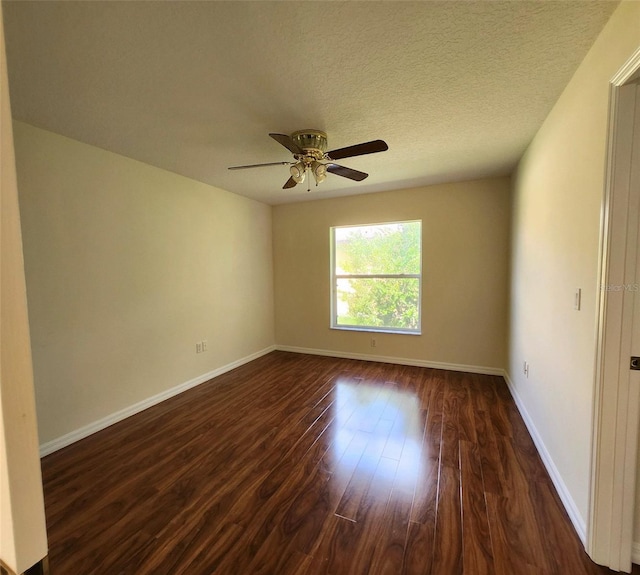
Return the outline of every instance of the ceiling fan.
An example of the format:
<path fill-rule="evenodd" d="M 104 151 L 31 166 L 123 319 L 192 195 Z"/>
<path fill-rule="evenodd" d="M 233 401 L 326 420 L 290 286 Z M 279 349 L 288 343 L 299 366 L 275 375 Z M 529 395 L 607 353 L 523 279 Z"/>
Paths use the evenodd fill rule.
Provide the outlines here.
<path fill-rule="evenodd" d="M 307 178 L 307 174 L 312 174 L 317 185 L 326 179 L 327 172 L 334 174 L 356 181 L 361 181 L 368 177 L 366 173 L 336 164 L 334 160 L 380 152 L 388 150 L 388 145 L 382 140 L 375 140 L 338 149 L 327 152 L 327 133 L 317 130 L 306 129 L 294 132 L 290 135 L 270 133 L 269 136 L 292 152 L 295 161 L 286 161 L 229 167 L 230 170 L 234 170 L 277 165 L 289 165 L 291 177 L 284 184 L 283 189 L 292 188 L 308 179 L 308 192 L 310 188 L 309 182 L 311 175 Z"/>

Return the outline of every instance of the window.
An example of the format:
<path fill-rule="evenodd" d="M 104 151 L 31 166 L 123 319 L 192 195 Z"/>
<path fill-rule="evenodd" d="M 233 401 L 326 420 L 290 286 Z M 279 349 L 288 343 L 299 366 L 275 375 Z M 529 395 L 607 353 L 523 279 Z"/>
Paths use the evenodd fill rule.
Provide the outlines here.
<path fill-rule="evenodd" d="M 332 283 L 331 328 L 342 329 L 420 334 L 421 326 L 421 221 L 409 221 L 367 225 L 335 227 L 331 228 L 331 279 Z"/>

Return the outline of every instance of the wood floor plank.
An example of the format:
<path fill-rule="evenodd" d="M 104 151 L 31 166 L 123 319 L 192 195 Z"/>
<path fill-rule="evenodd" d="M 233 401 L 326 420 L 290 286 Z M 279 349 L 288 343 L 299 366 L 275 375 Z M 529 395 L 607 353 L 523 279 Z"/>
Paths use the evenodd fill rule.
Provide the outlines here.
<path fill-rule="evenodd" d="M 342 573 L 349 573 L 358 532 L 360 528 L 355 522 L 334 515 L 327 520 L 314 555 L 314 560 L 308 575 L 338 575 Z"/>
<path fill-rule="evenodd" d="M 551 571 L 555 575 L 594 575 L 600 572 L 598 567 L 593 564 L 586 555 L 578 537 L 571 525 L 569 518 L 562 507 L 557 494 L 553 491 L 553 487 L 547 482 L 532 482 L 530 491 L 542 543 Z M 558 547 L 562 548 L 562 552 L 558 552 Z"/>
<path fill-rule="evenodd" d="M 311 555 L 317 546 L 319 536 L 325 524 L 332 513 L 328 483 L 331 476 L 317 464 L 305 484 L 292 502 L 285 514 L 279 527 L 284 536 L 296 550 L 305 555 Z"/>
<path fill-rule="evenodd" d="M 477 575 L 492 575 L 495 571 L 491 538 L 485 495 L 480 457 L 477 445 L 466 441 L 461 441 L 460 445 L 461 461 L 461 492 L 463 543 L 463 563 L 465 572 Z"/>
<path fill-rule="evenodd" d="M 442 445 L 442 424 L 445 382 L 442 370 L 434 370 L 434 378 L 431 384 L 433 388 L 430 397 L 428 409 L 428 419 L 425 434 L 423 455 L 425 459 L 439 459 Z"/>
<path fill-rule="evenodd" d="M 200 540 L 195 556 L 188 554 L 180 555 L 174 548 L 171 552 L 164 554 L 156 554 L 151 557 L 160 559 L 159 563 L 144 564 L 139 567 L 150 573 L 175 573 L 184 568 L 186 572 L 199 573 L 214 573 L 222 560 L 233 548 L 240 539 L 243 531 L 239 525 L 223 523 L 212 526 L 208 530 L 206 525 L 203 526 L 204 533 Z"/>
<path fill-rule="evenodd" d="M 404 554 L 408 536 L 409 522 L 414 493 L 402 490 L 393 490 L 385 513 L 387 519 L 380 533 L 374 547 L 370 575 L 394 575 L 402 572 L 404 563 Z"/>
<path fill-rule="evenodd" d="M 440 466 L 439 459 L 428 459 L 424 461 L 415 491 L 414 502 L 411 515 L 411 520 L 418 523 L 435 525 L 437 509 L 438 486 L 440 474 Z"/>
<path fill-rule="evenodd" d="M 469 382 L 465 380 L 464 383 L 467 385 L 461 385 L 461 389 L 458 391 L 459 397 L 458 424 L 459 439 L 473 443 L 477 443 L 477 435 L 475 426 L 474 407 L 471 395 L 471 390 L 469 386 Z"/>
<path fill-rule="evenodd" d="M 448 374 L 444 395 L 442 415 L 442 428 L 441 451 L 440 458 L 442 466 L 446 466 L 453 469 L 459 469 L 459 442 L 460 438 L 459 427 L 459 414 L 460 400 L 459 387 L 451 384 L 456 378 Z"/>
<path fill-rule="evenodd" d="M 441 463 L 438 496 L 438 503 L 434 542 L 433 573 L 440 575 L 459 575 L 462 571 L 462 528 L 459 469 L 454 469 Z"/>
<path fill-rule="evenodd" d="M 191 533 L 187 536 L 178 536 L 173 539 L 169 539 L 162 548 L 158 547 L 153 554 L 148 554 L 138 568 L 141 573 L 175 573 L 183 569 L 188 572 L 195 573 L 213 573 L 221 561 L 239 540 L 243 532 L 242 527 L 231 523 L 222 523 L 213 515 L 209 516 L 205 514 L 198 526 L 199 530 Z"/>
<path fill-rule="evenodd" d="M 366 496 L 382 458 L 393 423 L 387 420 L 380 420 L 377 432 L 368 434 L 367 444 L 354 470 L 350 480 L 339 503 L 335 510 L 336 515 L 356 521 L 362 499 Z"/>
<path fill-rule="evenodd" d="M 509 437 L 512 435 L 511 426 L 509 419 L 509 414 L 504 404 L 506 398 L 500 394 L 502 386 L 492 378 L 486 381 L 486 385 L 483 390 L 482 395 L 483 410 L 488 413 L 494 432 L 498 435 Z"/>
<path fill-rule="evenodd" d="M 43 459 L 42 465 L 52 573 L 64 575 L 156 575 L 184 573 L 191 575 L 360 575 L 385 574 L 424 575 L 528 575 L 597 575 L 607 573 L 587 558 L 501 377 L 280 352 L 274 352 L 155 406 Z"/>
<path fill-rule="evenodd" d="M 267 544 L 263 547 L 267 551 L 258 553 L 248 567 L 246 573 L 250 573 L 253 575 L 272 575 L 276 573 L 294 573 L 299 571 L 304 565 L 308 564 L 309 557 L 293 549 L 289 546 L 275 549 Z"/>
<path fill-rule="evenodd" d="M 497 441 L 491 423 L 488 412 L 481 410 L 475 410 L 474 417 L 476 434 L 478 441 L 478 449 L 482 468 L 484 488 L 486 492 L 493 493 L 498 495 L 502 493 L 502 486 L 505 481 L 504 476 L 500 462 Z"/>
<path fill-rule="evenodd" d="M 512 573 L 534 571 L 542 573 L 550 573 L 549 560 L 544 551 L 540 533 L 530 500 L 519 496 L 496 496 L 489 493 L 486 497 L 491 535 L 494 548 L 494 559 L 496 566 L 496 572 Z"/>
<path fill-rule="evenodd" d="M 419 523 L 411 521 L 409 526 L 403 564 L 403 572 L 407 575 L 431 575 L 436 573 L 432 569 L 433 563 L 435 534 L 435 521 L 432 523 Z"/>

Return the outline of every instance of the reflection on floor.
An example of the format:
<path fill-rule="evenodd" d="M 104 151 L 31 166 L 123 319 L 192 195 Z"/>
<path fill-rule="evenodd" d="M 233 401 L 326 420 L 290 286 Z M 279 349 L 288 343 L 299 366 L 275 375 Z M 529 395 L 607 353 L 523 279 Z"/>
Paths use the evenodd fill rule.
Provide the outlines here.
<path fill-rule="evenodd" d="M 334 441 L 331 446 L 335 483 L 346 482 L 353 476 L 362 484 L 371 483 L 371 496 L 388 497 L 393 486 L 395 497 L 413 495 L 413 487 L 420 478 L 424 466 L 421 454 L 421 448 L 424 425 L 421 421 L 419 399 L 414 393 L 400 391 L 397 386 L 389 382 L 377 385 L 342 376 L 336 380 L 336 400 L 333 406 L 336 424 Z M 349 514 L 346 505 L 337 510 L 347 514 L 341 516 L 354 520 Z M 336 486 L 339 492 L 342 486 Z"/>

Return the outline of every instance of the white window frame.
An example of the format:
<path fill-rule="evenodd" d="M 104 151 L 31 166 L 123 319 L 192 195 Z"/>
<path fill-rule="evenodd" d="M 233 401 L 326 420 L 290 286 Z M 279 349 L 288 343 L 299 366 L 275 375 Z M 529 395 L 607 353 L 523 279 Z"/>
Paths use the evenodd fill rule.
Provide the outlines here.
<path fill-rule="evenodd" d="M 330 227 L 330 274 L 331 288 L 330 317 L 330 328 L 339 330 L 350 331 L 370 332 L 412 335 L 422 335 L 422 258 L 422 220 L 407 220 L 334 226 Z M 399 224 L 407 224 L 410 223 L 420 223 L 419 245 L 420 249 L 420 274 L 336 274 L 335 247 L 335 231 L 338 229 Z M 411 278 L 418 279 L 418 327 L 414 329 L 408 328 L 372 326 L 355 326 L 338 324 L 337 301 L 337 283 L 339 279 L 409 279 Z"/>

